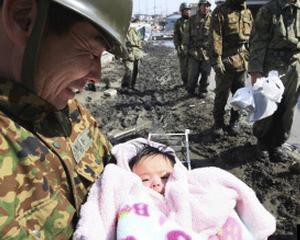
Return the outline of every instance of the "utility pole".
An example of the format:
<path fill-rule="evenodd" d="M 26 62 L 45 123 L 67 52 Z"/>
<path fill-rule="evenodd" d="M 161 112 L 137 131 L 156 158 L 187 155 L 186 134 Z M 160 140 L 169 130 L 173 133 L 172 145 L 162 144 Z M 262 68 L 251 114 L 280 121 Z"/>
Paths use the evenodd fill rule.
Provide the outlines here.
<path fill-rule="evenodd" d="M 156 0 L 154 0 L 154 15 L 156 15 Z"/>

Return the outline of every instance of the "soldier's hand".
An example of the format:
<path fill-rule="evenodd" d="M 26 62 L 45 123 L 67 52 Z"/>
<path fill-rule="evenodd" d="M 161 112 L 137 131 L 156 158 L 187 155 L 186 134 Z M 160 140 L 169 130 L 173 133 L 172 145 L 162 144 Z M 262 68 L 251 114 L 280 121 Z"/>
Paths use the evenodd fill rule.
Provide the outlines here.
<path fill-rule="evenodd" d="M 257 79 L 262 77 L 262 74 L 259 72 L 251 72 L 250 74 L 251 78 L 251 82 L 253 86 L 254 85 Z"/>
<path fill-rule="evenodd" d="M 224 74 L 226 70 L 224 65 L 223 62 L 219 62 L 221 63 L 216 64 L 214 67 L 215 72 L 218 74 Z"/>

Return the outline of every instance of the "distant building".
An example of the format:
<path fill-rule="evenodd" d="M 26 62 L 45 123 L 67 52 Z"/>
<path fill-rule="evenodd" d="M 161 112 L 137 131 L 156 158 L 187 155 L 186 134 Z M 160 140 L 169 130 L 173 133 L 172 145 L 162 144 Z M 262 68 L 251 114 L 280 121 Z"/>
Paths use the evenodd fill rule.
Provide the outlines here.
<path fill-rule="evenodd" d="M 165 31 L 173 31 L 175 23 L 177 20 L 178 19 L 182 16 L 181 15 L 179 12 L 176 12 L 172 14 L 167 16 L 165 19 L 165 25 L 164 27 Z"/>

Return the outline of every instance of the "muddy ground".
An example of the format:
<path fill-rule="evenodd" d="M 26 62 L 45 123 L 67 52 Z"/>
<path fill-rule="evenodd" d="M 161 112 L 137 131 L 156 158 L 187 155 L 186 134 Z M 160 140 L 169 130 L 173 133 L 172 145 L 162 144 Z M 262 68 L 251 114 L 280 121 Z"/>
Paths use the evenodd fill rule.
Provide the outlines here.
<path fill-rule="evenodd" d="M 190 129 L 190 152 L 193 168 L 205 166 L 217 166 L 229 171 L 244 181 L 254 189 L 258 197 L 264 205 L 277 218 L 277 232 L 269 239 L 286 239 L 291 240 L 296 239 L 296 223 L 300 224 L 300 192 L 299 187 L 300 175 L 289 171 L 289 167 L 294 159 L 284 163 L 263 162 L 258 161 L 255 145 L 256 141 L 252 134 L 251 127 L 243 116 L 242 123 L 242 133 L 237 137 L 226 135 L 218 139 L 212 137 L 211 130 L 213 123 L 212 113 L 214 93 L 210 92 L 208 98 L 204 100 L 194 97 L 189 97 L 182 85 L 179 74 L 175 49 L 149 43 L 145 48 L 147 55 L 143 60 L 140 66 L 140 72 L 136 86 L 137 91 L 121 91 L 120 86 L 121 78 L 124 72 L 124 68 L 119 60 L 115 60 L 102 70 L 102 82 L 96 85 L 96 92 L 88 91 L 79 94 L 77 98 L 90 110 L 112 142 L 117 143 L 138 136 L 147 137 L 148 132 L 165 133 L 173 133 L 182 132 L 186 129 Z M 107 87 L 106 81 L 110 81 L 110 87 L 116 89 L 119 93 L 114 97 L 106 97 L 103 93 Z M 298 158 L 299 154 L 297 149 L 290 148 L 290 153 Z"/>

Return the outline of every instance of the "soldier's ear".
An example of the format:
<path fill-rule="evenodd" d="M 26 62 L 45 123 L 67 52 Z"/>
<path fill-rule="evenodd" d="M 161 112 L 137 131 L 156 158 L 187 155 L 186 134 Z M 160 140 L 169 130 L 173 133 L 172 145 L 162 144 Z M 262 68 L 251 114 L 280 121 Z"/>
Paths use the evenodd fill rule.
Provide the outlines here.
<path fill-rule="evenodd" d="M 26 46 L 27 40 L 31 33 L 36 17 L 37 11 L 36 0 L 4 0 L 2 8 L 2 20 L 3 26 L 6 32 L 9 39 L 17 45 L 22 47 Z"/>

